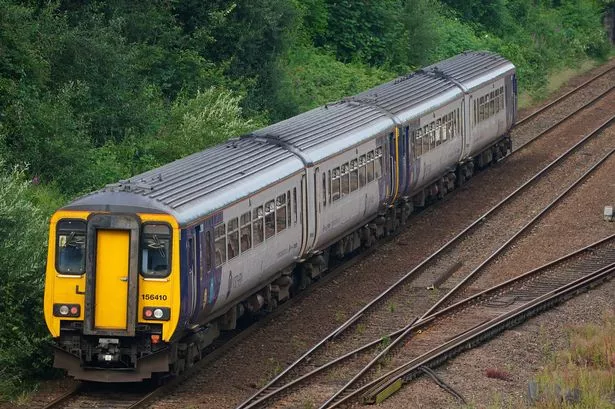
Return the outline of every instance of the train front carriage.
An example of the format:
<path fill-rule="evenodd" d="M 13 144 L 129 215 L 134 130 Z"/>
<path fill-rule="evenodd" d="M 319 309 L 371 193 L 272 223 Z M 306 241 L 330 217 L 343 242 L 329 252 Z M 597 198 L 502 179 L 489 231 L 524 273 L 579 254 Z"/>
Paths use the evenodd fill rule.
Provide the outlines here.
<path fill-rule="evenodd" d="M 45 318 L 51 334 L 56 341 L 55 366 L 69 370 L 69 374 L 79 379 L 101 381 L 137 381 L 151 377 L 153 372 L 169 372 L 169 343 L 177 326 L 180 311 L 179 232 L 175 219 L 169 214 L 140 212 L 111 205 L 121 211 L 74 210 L 69 207 L 56 212 L 51 221 L 45 292 Z"/>

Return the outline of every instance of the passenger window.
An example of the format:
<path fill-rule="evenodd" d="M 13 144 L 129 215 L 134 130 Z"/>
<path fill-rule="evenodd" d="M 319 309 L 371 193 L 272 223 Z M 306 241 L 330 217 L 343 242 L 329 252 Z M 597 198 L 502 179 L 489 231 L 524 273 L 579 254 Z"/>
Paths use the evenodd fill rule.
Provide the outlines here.
<path fill-rule="evenodd" d="M 422 129 L 420 128 L 415 131 L 415 135 L 414 146 L 415 157 L 418 157 L 422 155 Z"/>
<path fill-rule="evenodd" d="M 460 135 L 462 131 L 461 130 L 461 122 L 459 117 L 460 113 L 459 109 L 457 109 L 456 112 L 456 114 L 454 118 L 455 123 L 455 127 L 456 131 L 455 130 L 456 135 Z"/>
<path fill-rule="evenodd" d="M 240 220 L 241 224 L 240 236 L 241 235 L 240 241 L 241 253 L 245 252 L 250 249 L 251 249 L 252 245 L 252 234 L 251 217 L 251 213 L 247 212 L 242 215 Z"/>
<path fill-rule="evenodd" d="M 375 150 L 374 171 L 374 175 L 375 179 L 379 179 L 382 175 L 383 160 L 382 149 L 383 148 L 379 147 Z"/>
<path fill-rule="evenodd" d="M 374 180 L 374 153 L 375 152 L 371 151 L 367 153 L 367 167 L 366 165 L 367 171 L 367 183 L 369 183 Z"/>
<path fill-rule="evenodd" d="M 225 229 L 226 227 L 224 223 L 223 223 L 215 227 L 214 237 L 215 253 L 215 257 L 216 267 L 219 267 L 226 262 L 226 235 Z"/>
<path fill-rule="evenodd" d="M 358 163 L 356 159 L 350 162 L 350 191 L 353 192 L 357 190 L 359 186 L 359 180 Z"/>
<path fill-rule="evenodd" d="M 284 194 L 277 197 L 276 202 L 276 232 L 282 232 L 286 227 L 286 198 L 285 194 Z"/>
<path fill-rule="evenodd" d="M 495 105 L 494 96 L 494 92 L 491 92 L 490 94 L 489 111 L 489 115 L 492 116 L 495 114 Z"/>
<path fill-rule="evenodd" d="M 328 202 L 331 203 L 331 188 L 332 190 L 331 181 L 331 171 L 330 169 L 327 173 L 328 185 L 328 193 L 327 191 L 328 197 Z"/>
<path fill-rule="evenodd" d="M 327 175 L 324 171 L 322 174 L 322 203 L 325 208 L 327 204 L 327 188 L 326 183 Z"/>
<path fill-rule="evenodd" d="M 229 221 L 227 227 L 228 225 L 228 229 L 227 238 L 228 236 L 227 245 L 228 249 L 227 254 L 228 260 L 231 260 L 239 255 L 239 240 L 238 219 L 234 218 Z"/>
<path fill-rule="evenodd" d="M 297 192 L 296 188 L 293 188 L 293 206 L 294 222 L 296 225 L 297 221 Z"/>
<path fill-rule="evenodd" d="M 350 178 L 349 171 L 349 167 L 348 163 L 346 163 L 342 165 L 341 170 L 341 190 L 342 196 L 346 195 L 350 193 L 349 188 L 350 184 L 349 183 Z"/>
<path fill-rule="evenodd" d="M 264 238 L 264 223 L 263 206 L 260 206 L 253 210 L 253 246 L 256 246 L 263 242 Z"/>
<path fill-rule="evenodd" d="M 500 104 L 502 111 L 505 107 L 505 100 L 504 87 L 500 87 Z"/>
<path fill-rule="evenodd" d="M 265 204 L 265 239 L 271 238 L 275 233 L 275 203 L 273 200 Z"/>
<path fill-rule="evenodd" d="M 479 122 L 484 120 L 484 97 L 482 97 L 480 98 L 479 115 Z"/>
<path fill-rule="evenodd" d="M 77 275 L 85 273 L 85 255 L 86 233 L 86 222 L 75 220 L 60 220 L 57 225 L 56 264 L 56 268 L 59 273 L 66 274 L 73 274 Z"/>
<path fill-rule="evenodd" d="M 290 229 L 291 225 L 291 199 L 290 190 L 286 192 L 287 206 L 287 225 Z"/>
<path fill-rule="evenodd" d="M 211 241 L 211 235 L 210 231 L 206 231 L 205 234 L 205 251 L 204 249 L 205 257 L 205 265 L 206 271 L 211 271 L 212 267 L 212 259 L 211 248 L 212 250 Z"/>
<path fill-rule="evenodd" d="M 340 168 L 338 167 L 333 169 L 333 171 L 331 183 L 331 189 L 332 201 L 337 201 L 340 197 Z"/>
<path fill-rule="evenodd" d="M 366 185 L 367 181 L 366 180 L 366 157 L 367 156 L 363 155 L 359 157 L 359 187 L 361 188 Z"/>

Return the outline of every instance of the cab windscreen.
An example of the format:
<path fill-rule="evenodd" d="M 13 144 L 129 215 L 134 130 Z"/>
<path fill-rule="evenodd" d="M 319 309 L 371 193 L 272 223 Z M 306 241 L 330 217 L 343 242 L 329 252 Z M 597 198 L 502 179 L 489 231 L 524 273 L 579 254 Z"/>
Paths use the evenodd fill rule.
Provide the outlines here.
<path fill-rule="evenodd" d="M 85 254 L 86 232 L 86 222 L 78 220 L 62 220 L 58 222 L 56 240 L 56 269 L 59 273 L 66 274 L 73 274 L 77 275 L 85 273 Z"/>
<path fill-rule="evenodd" d="M 170 248 L 171 230 L 168 225 L 158 224 L 145 224 L 142 231 L 141 250 L 141 273 L 146 278 L 163 278 L 168 276 L 170 271 Z"/>

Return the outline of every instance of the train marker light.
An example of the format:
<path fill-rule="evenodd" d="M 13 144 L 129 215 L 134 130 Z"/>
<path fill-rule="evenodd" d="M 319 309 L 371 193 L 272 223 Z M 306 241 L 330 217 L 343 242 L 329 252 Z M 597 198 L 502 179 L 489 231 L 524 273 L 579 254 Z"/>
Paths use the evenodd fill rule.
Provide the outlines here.
<path fill-rule="evenodd" d="M 151 336 L 151 340 L 152 344 L 158 344 L 160 341 L 160 335 L 158 334 L 152 334 Z"/>
<path fill-rule="evenodd" d="M 170 320 L 170 307 L 143 307 L 142 313 L 143 319 L 148 320 L 157 320 L 166 321 Z"/>
<path fill-rule="evenodd" d="M 57 303 L 53 305 L 53 315 L 57 317 L 71 317 L 75 318 L 80 316 L 80 305 L 76 304 L 63 304 Z"/>

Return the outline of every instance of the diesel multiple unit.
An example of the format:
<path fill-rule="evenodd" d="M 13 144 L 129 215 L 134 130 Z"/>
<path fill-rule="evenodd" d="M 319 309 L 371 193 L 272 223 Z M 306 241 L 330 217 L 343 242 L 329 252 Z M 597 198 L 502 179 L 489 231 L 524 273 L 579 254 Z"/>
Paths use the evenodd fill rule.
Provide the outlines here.
<path fill-rule="evenodd" d="M 45 293 L 45 319 L 56 344 L 55 365 L 78 379 L 109 382 L 138 381 L 159 373 L 180 373 L 202 355 L 204 348 L 224 330 L 234 329 L 240 316 L 274 308 L 326 272 L 331 257 L 342 257 L 396 230 L 414 210 L 462 185 L 474 172 L 506 155 L 512 146 L 508 134 L 516 119 L 516 68 L 501 56 L 485 52 L 468 52 L 343 100 L 321 107 L 104 188 L 80 198 L 57 211 L 51 219 Z"/>

